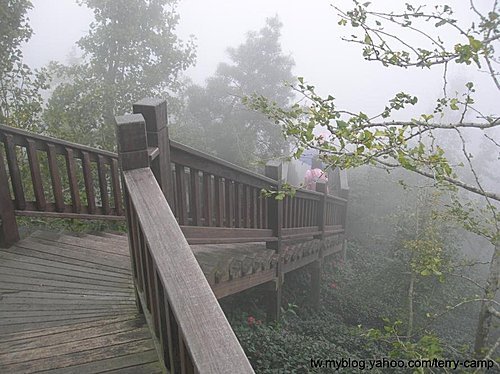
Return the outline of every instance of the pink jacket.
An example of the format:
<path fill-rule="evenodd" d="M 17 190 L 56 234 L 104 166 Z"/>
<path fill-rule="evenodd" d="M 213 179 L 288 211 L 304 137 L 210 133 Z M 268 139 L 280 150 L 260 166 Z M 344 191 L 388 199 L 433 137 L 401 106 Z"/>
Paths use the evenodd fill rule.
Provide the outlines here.
<path fill-rule="evenodd" d="M 305 188 L 311 190 L 316 190 L 316 182 L 319 180 L 323 180 L 327 182 L 328 180 L 326 174 L 321 169 L 317 168 L 313 169 L 310 169 L 306 171 L 305 178 Z"/>

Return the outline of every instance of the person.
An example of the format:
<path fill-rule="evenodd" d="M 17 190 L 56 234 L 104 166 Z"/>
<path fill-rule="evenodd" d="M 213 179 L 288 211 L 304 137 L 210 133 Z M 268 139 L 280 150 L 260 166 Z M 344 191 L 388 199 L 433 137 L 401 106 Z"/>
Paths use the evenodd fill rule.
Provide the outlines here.
<path fill-rule="evenodd" d="M 316 182 L 319 180 L 323 180 L 326 182 L 328 182 L 327 176 L 325 172 L 324 172 L 319 168 L 312 168 L 308 170 L 307 170 L 305 174 L 304 182 L 305 186 L 306 189 L 316 191 Z"/>

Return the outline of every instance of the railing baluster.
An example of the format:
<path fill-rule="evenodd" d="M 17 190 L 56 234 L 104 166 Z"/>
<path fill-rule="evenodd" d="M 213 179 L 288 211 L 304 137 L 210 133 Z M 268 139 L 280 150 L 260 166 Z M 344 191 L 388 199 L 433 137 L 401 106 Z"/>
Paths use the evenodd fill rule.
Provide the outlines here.
<path fill-rule="evenodd" d="M 171 373 L 181 373 L 181 362 L 180 353 L 181 337 L 179 334 L 179 328 L 177 322 L 169 304 L 168 304 L 169 338 L 171 350 Z"/>
<path fill-rule="evenodd" d="M 269 214 L 269 206 L 268 201 L 269 203 L 269 198 L 265 198 L 264 201 L 264 228 L 269 228 L 269 218 L 268 220 Z"/>
<path fill-rule="evenodd" d="M 151 257 L 150 250 L 144 241 L 144 251 L 146 262 L 146 274 L 148 281 L 148 288 L 147 292 L 149 296 L 148 297 L 150 301 L 150 311 L 153 321 L 155 335 L 159 338 L 160 331 L 157 294 L 155 291 L 155 285 L 156 273 L 152 258 Z"/>
<path fill-rule="evenodd" d="M 18 162 L 17 154 L 15 149 L 15 145 L 12 138 L 12 135 L 6 133 L 5 138 L 5 149 L 7 161 L 10 173 L 13 191 L 15 199 L 15 205 L 16 209 L 23 210 L 26 208 L 26 202 L 22 180 Z"/>
<path fill-rule="evenodd" d="M 180 346 L 180 361 L 181 373 L 184 374 L 194 374 L 194 368 L 188 352 L 183 338 L 182 337 L 181 331 L 179 331 L 179 336 L 180 336 L 179 340 Z"/>
<path fill-rule="evenodd" d="M 215 199 L 215 203 L 216 207 L 215 206 L 216 220 L 216 227 L 220 227 L 224 226 L 224 196 L 223 185 L 220 177 L 216 176 L 214 176 Z"/>
<path fill-rule="evenodd" d="M 93 183 L 91 164 L 89 153 L 85 151 L 82 151 L 82 169 L 84 178 L 84 182 L 87 199 L 87 208 L 89 214 L 95 214 L 96 208 L 95 195 Z"/>
<path fill-rule="evenodd" d="M 203 173 L 203 183 L 204 203 L 204 207 L 205 225 L 211 227 L 213 226 L 213 210 L 212 189 L 212 185 L 211 174 L 207 173 Z"/>
<path fill-rule="evenodd" d="M 251 204 L 250 204 L 252 212 L 251 220 L 252 222 L 252 228 L 257 228 L 259 227 L 258 222 L 258 194 L 257 189 L 253 188 L 251 188 Z"/>
<path fill-rule="evenodd" d="M 179 225 L 188 225 L 187 214 L 186 189 L 185 186 L 185 167 L 176 163 L 175 167 L 177 190 L 177 196 L 178 200 L 176 205 L 178 209 L 177 214 L 178 212 Z"/>
<path fill-rule="evenodd" d="M 47 144 L 48 150 L 48 159 L 49 171 L 51 179 L 54 198 L 55 208 L 57 212 L 63 212 L 65 207 L 64 202 L 61 179 L 58 166 L 57 161 L 55 146 L 52 144 Z"/>
<path fill-rule="evenodd" d="M 109 201 L 108 188 L 106 177 L 106 169 L 103 156 L 98 154 L 97 163 L 97 167 L 99 183 L 101 202 L 103 214 L 109 215 L 110 211 Z"/>
<path fill-rule="evenodd" d="M 290 197 L 286 195 L 283 201 L 283 226 L 284 228 L 288 228 L 289 227 L 288 222 L 288 213 Z"/>
<path fill-rule="evenodd" d="M 200 182 L 200 178 L 199 171 L 196 169 L 190 168 L 191 187 L 190 206 L 192 219 L 193 221 L 193 225 L 197 226 L 201 226 L 202 219 L 201 205 Z"/>
<path fill-rule="evenodd" d="M 66 162 L 68 177 L 68 182 L 69 184 L 72 203 L 72 209 L 74 213 L 81 213 L 81 203 L 79 190 L 77 178 L 76 173 L 76 165 L 74 156 L 72 148 L 65 148 L 66 152 Z"/>
<path fill-rule="evenodd" d="M 122 197 L 119 179 L 118 162 L 116 159 L 112 159 L 110 164 L 111 176 L 112 187 L 113 191 L 114 207 L 116 215 L 123 215 L 122 202 Z"/>
<path fill-rule="evenodd" d="M 228 179 L 225 179 L 225 196 L 226 218 L 226 227 L 234 227 L 233 219 L 234 209 L 234 192 L 233 188 L 232 181 Z"/>
<path fill-rule="evenodd" d="M 241 184 L 236 182 L 234 184 L 234 192 L 235 212 L 235 225 L 236 229 L 241 227 L 242 213 L 241 189 Z"/>
<path fill-rule="evenodd" d="M 154 278 L 154 291 L 157 299 L 156 306 L 156 313 L 158 316 L 158 334 L 162 357 L 163 362 L 169 370 L 170 362 L 169 347 L 167 327 L 167 316 L 165 307 L 166 301 L 164 290 L 159 274 L 158 274 L 155 265 Z"/>
<path fill-rule="evenodd" d="M 40 169 L 40 165 L 37 153 L 36 144 L 33 140 L 27 138 L 27 148 L 28 158 L 31 176 L 36 203 L 37 209 L 41 211 L 46 210 L 46 202 L 43 185 Z"/>
<path fill-rule="evenodd" d="M 247 228 L 251 227 L 251 212 L 250 191 L 250 187 L 246 185 L 243 185 L 243 215 L 244 219 L 243 228 Z"/>
<path fill-rule="evenodd" d="M 127 225 L 129 248 L 130 257 L 132 274 L 134 282 L 135 287 L 134 288 L 136 299 L 136 305 L 140 313 L 143 313 L 142 307 L 139 299 L 138 294 L 137 285 L 142 283 L 141 279 L 142 275 L 139 265 L 138 252 L 137 248 L 138 248 L 138 238 L 137 228 L 138 230 L 136 213 L 133 207 L 132 203 L 128 198 L 127 194 L 125 192 L 125 206 L 127 218 Z"/>
<path fill-rule="evenodd" d="M 140 271 L 143 276 L 142 277 L 143 282 L 141 291 L 142 291 L 145 297 L 147 311 L 151 312 L 151 302 L 149 288 L 150 288 L 148 271 L 147 270 L 148 266 L 146 254 L 147 249 L 145 248 L 146 244 L 142 229 L 141 228 L 139 222 L 137 227 L 138 233 L 138 249 L 139 255 Z"/>
<path fill-rule="evenodd" d="M 264 227 L 264 199 L 261 195 L 259 191 L 258 194 L 258 205 L 258 227 L 259 229 L 263 229 Z"/>

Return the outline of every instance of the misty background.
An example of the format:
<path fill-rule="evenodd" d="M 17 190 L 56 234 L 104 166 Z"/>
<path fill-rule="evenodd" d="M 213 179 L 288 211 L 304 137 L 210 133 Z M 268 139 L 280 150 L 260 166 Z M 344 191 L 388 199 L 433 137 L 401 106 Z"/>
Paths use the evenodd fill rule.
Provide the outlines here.
<path fill-rule="evenodd" d="M 376 63 L 365 61 L 361 55 L 361 47 L 342 41 L 341 36 L 349 36 L 349 30 L 338 25 L 337 13 L 332 4 L 346 10 L 353 4 L 349 1 L 329 1 L 315 0 L 311 2 L 279 0 L 270 1 L 260 0 L 250 2 L 182 0 L 178 5 L 180 20 L 176 33 L 182 40 L 188 40 L 190 36 L 194 36 L 197 58 L 196 65 L 187 70 L 186 74 L 195 83 L 201 84 L 215 72 L 218 62 L 227 61 L 227 47 L 235 47 L 244 42 L 247 32 L 263 28 L 266 18 L 277 15 L 283 24 L 281 42 L 283 52 L 292 56 L 295 62 L 294 73 L 317 86 L 319 94 L 333 94 L 341 105 L 356 109 L 362 99 L 364 109 L 376 111 L 381 110 L 394 94 L 403 90 L 419 97 L 419 106 L 408 114 L 415 117 L 435 106 L 434 100 L 442 91 L 442 68 L 415 70 L 388 68 Z M 41 67 L 54 60 L 66 63 L 69 55 L 80 52 L 75 48 L 75 42 L 86 34 L 94 16 L 89 9 L 72 0 L 57 1 L 43 0 L 34 0 L 29 16 L 34 35 L 24 48 L 25 61 L 32 67 Z M 461 89 L 466 82 L 474 80 L 478 89 L 478 99 L 485 113 L 495 112 L 497 104 L 490 99 L 495 89 L 487 74 L 472 71 L 459 65 L 452 65 L 449 71 L 450 91 Z M 436 1 L 435 4 L 449 4 L 457 13 L 460 20 L 471 16 L 468 1 Z M 377 0 L 375 5 L 380 9 L 393 7 L 395 2 Z M 414 4 L 424 4 L 429 2 L 418 1 Z"/>

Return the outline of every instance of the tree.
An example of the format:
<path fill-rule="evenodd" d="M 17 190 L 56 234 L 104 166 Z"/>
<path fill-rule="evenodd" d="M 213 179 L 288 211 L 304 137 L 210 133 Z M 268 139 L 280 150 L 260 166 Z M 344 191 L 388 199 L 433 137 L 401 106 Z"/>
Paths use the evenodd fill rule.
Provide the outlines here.
<path fill-rule="evenodd" d="M 115 148 L 113 119 L 115 115 L 128 111 L 132 103 L 143 97 L 152 96 L 165 96 L 179 89 L 178 78 L 181 72 L 194 63 L 195 58 L 194 45 L 192 41 L 185 43 L 174 34 L 179 18 L 176 9 L 177 0 L 138 0 L 128 1 L 126 6 L 121 2 L 109 0 L 81 0 L 79 5 L 85 5 L 94 11 L 95 21 L 91 23 L 89 33 L 78 41 L 77 45 L 83 52 L 83 63 L 69 66 L 53 64 L 51 68 L 63 81 L 55 88 L 44 116 L 51 131 L 61 136 L 94 146 L 110 149 Z"/>
<path fill-rule="evenodd" d="M 294 141 L 296 158 L 307 148 L 317 148 L 323 161 L 332 166 L 346 168 L 369 165 L 391 170 L 402 168 L 433 180 L 436 186 L 447 189 L 452 195 L 453 204 L 451 212 L 467 229 L 488 238 L 495 248 L 490 264 L 489 276 L 484 290 L 475 341 L 475 354 L 491 355 L 492 351 L 486 353 L 487 340 L 493 316 L 500 317 L 494 299 L 499 287 L 500 265 L 500 216 L 498 212 L 500 192 L 487 189 L 485 178 L 478 173 L 470 145 L 466 140 L 466 135 L 475 132 L 488 141 L 493 149 L 499 150 L 498 131 L 500 124 L 499 114 L 483 114 L 475 101 L 476 89 L 473 82 L 468 82 L 460 93 L 450 97 L 447 88 L 447 69 L 452 63 L 486 70 L 497 90 L 496 102 L 500 91 L 498 65 L 499 55 L 495 48 L 500 40 L 500 8 L 497 0 L 490 3 L 489 11 L 481 12 L 471 0 L 470 5 L 473 21 L 466 25 L 458 19 L 450 5 L 437 6 L 429 10 L 425 7 L 406 4 L 402 11 L 386 12 L 372 10 L 371 4 L 354 1 L 354 8 L 348 12 L 337 8 L 340 26 L 349 26 L 357 33 L 344 40 L 362 45 L 364 59 L 378 62 L 388 67 L 432 69 L 443 66 L 443 95 L 436 98 L 436 105 L 432 113 L 423 114 L 418 118 L 405 121 L 390 120 L 393 114 L 417 103 L 419 98 L 405 92 L 397 93 L 379 113 L 370 114 L 338 107 L 333 96 L 322 97 L 315 92 L 315 87 L 298 78 L 298 83 L 294 88 L 308 104 L 294 104 L 291 109 L 281 107 L 264 96 L 255 96 L 247 102 L 253 107 L 260 110 L 282 126 L 285 132 Z M 447 159 L 444 144 L 451 133 L 456 135 L 462 155 L 462 165 L 455 165 Z M 313 131 L 317 126 L 326 129 L 330 134 L 328 138 L 316 136 Z M 445 111 L 458 112 L 458 121 L 446 121 Z M 469 200 L 470 194 L 482 199 L 477 209 Z M 470 113 L 480 120 L 474 123 L 466 119 Z M 459 188 L 468 192 L 469 196 L 458 193 Z M 450 42 L 450 33 L 457 39 Z M 427 32 L 429 25 L 435 29 Z M 499 347 L 499 340 L 492 347 Z"/>
<path fill-rule="evenodd" d="M 32 71 L 23 61 L 23 56 L 21 48 L 22 43 L 28 41 L 33 33 L 28 21 L 26 12 L 33 7 L 30 0 L 1 0 L 0 5 L 0 123 L 35 131 L 40 130 L 38 120 L 43 107 L 43 100 L 40 91 L 47 88 L 47 79 L 46 70 Z"/>
<path fill-rule="evenodd" d="M 184 142 L 191 144 L 237 164 L 254 168 L 259 161 L 280 156 L 289 149 L 283 139 L 281 128 L 261 114 L 248 109 L 240 102 L 243 96 L 257 93 L 271 98 L 283 106 L 288 105 L 293 93 L 290 87 L 284 84 L 293 80 L 291 70 L 294 64 L 292 58 L 282 53 L 280 42 L 281 22 L 275 17 L 266 20 L 266 25 L 257 32 L 248 32 L 246 41 L 236 48 L 228 48 L 231 63 L 220 63 L 214 76 L 208 79 L 206 87 L 192 86 L 186 92 L 187 99 L 186 110 L 177 132 Z"/>

